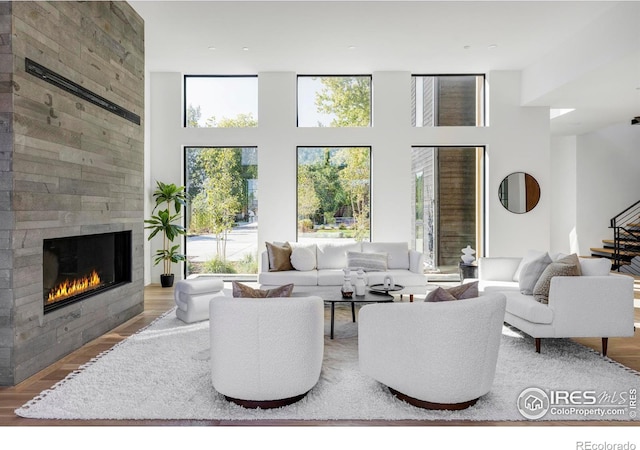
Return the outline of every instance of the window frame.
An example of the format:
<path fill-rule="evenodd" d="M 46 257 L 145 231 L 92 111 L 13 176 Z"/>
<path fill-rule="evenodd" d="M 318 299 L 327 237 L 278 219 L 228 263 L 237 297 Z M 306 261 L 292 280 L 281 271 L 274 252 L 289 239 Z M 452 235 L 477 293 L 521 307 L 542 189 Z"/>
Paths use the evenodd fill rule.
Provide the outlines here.
<path fill-rule="evenodd" d="M 487 196 L 489 196 L 487 182 L 487 165 L 488 153 L 486 144 L 462 144 L 458 145 L 452 144 L 443 145 L 431 144 L 415 144 L 410 147 L 412 154 L 416 149 L 427 148 L 434 148 L 436 155 L 442 150 L 450 148 L 474 148 L 480 154 L 480 160 L 476 164 L 476 169 L 479 173 L 476 183 L 477 192 L 476 209 L 476 243 L 475 254 L 476 258 L 483 256 L 486 248 L 487 228 Z M 412 191 L 412 212 L 411 217 L 412 239 L 412 246 L 415 245 L 415 227 L 416 223 L 415 204 L 415 185 Z M 434 196 L 439 196 L 440 184 L 438 181 L 435 186 Z M 436 266 L 439 253 L 434 246 L 434 251 Z M 439 217 L 439 203 L 434 211 L 435 215 Z M 411 172 L 411 176 L 414 180 L 415 174 L 412 163 Z M 437 168 L 434 168 L 434 175 L 437 180 L 438 177 Z M 439 218 L 438 223 L 434 225 L 439 229 Z M 421 252 L 422 249 L 415 249 Z"/>
<path fill-rule="evenodd" d="M 296 242 L 300 242 L 300 230 L 298 224 L 299 220 L 299 199 L 298 201 L 299 184 L 298 169 L 300 164 L 299 151 L 302 148 L 333 149 L 358 148 L 365 148 L 369 150 L 369 159 L 368 163 L 369 177 L 368 181 L 369 213 L 368 223 L 369 227 L 368 239 L 362 240 L 370 242 L 373 235 L 373 207 L 372 188 L 373 146 L 369 145 L 329 145 L 325 146 L 313 145 L 296 145 L 296 163 L 295 180 L 296 178 L 295 193 L 296 211 L 295 215 L 296 227 Z"/>
<path fill-rule="evenodd" d="M 480 99 L 476 98 L 476 103 L 481 102 L 480 108 L 478 108 L 481 114 L 481 119 L 482 125 L 475 125 L 474 128 L 479 128 L 488 127 L 487 112 L 487 100 L 486 96 L 487 88 L 487 78 L 486 73 L 440 73 L 436 74 L 422 73 L 411 73 L 411 90 L 414 91 L 415 83 L 412 81 L 417 77 L 459 77 L 463 76 L 476 77 L 481 77 L 481 82 L 482 90 Z M 436 125 L 430 128 L 446 127 L 449 126 L 473 127 L 469 125 Z M 410 123 L 412 128 L 428 128 L 430 127 L 418 126 L 414 123 Z M 417 91 L 416 94 L 416 99 L 417 97 Z M 409 93 L 413 94 L 414 92 Z"/>
<path fill-rule="evenodd" d="M 258 74 L 253 75 L 247 74 L 241 75 L 225 74 L 221 75 L 203 74 L 184 74 L 183 77 L 183 81 L 182 100 L 183 104 L 182 109 L 182 127 L 187 129 L 196 127 L 187 127 L 187 109 L 188 105 L 187 98 L 187 79 L 190 78 L 254 78 L 258 79 Z M 258 109 L 259 107 L 259 98 L 256 99 Z M 260 117 L 256 117 L 257 122 Z M 198 127 L 201 128 L 207 128 L 205 127 Z"/>
<path fill-rule="evenodd" d="M 240 149 L 254 149 L 256 153 L 256 165 L 258 172 L 259 170 L 257 157 L 259 148 L 257 145 L 211 145 L 198 144 L 194 145 L 182 145 L 182 170 L 185 189 L 188 193 L 188 165 L 188 149 L 223 149 L 227 148 Z M 213 275 L 222 277 L 223 281 L 231 281 L 237 279 L 237 275 L 246 275 L 249 280 L 257 279 L 258 274 L 239 274 L 217 273 L 213 273 Z M 189 203 L 182 213 L 182 224 L 187 231 L 189 229 L 188 216 L 186 208 L 191 208 L 191 203 Z M 184 253 L 188 258 L 188 247 L 187 243 L 188 235 L 181 236 Z M 188 271 L 188 260 L 183 263 L 183 275 L 185 278 L 191 275 Z M 260 252 L 259 248 L 257 248 L 256 260 L 259 265 Z M 257 199 L 259 208 L 259 187 Z M 258 178 L 255 179 L 259 181 L 259 171 Z"/>
<path fill-rule="evenodd" d="M 373 128 L 373 74 L 296 74 L 296 128 L 323 128 L 338 129 L 343 128 L 347 129 L 360 128 Z M 369 124 L 367 127 L 336 127 L 328 126 L 324 127 L 312 126 L 300 126 L 300 110 L 299 106 L 300 98 L 300 89 L 299 82 L 300 78 L 329 78 L 333 77 L 340 78 L 347 78 L 351 77 L 356 78 L 369 78 Z"/>

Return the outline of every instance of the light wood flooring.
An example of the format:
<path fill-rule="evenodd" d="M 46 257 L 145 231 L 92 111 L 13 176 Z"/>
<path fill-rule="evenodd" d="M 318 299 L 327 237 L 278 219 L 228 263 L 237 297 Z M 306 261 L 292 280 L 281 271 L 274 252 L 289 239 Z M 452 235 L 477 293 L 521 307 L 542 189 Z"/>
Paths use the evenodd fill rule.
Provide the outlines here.
<path fill-rule="evenodd" d="M 443 421 L 300 421 L 295 420 L 277 421 L 225 421 L 217 420 L 207 421 L 185 420 L 126 420 L 122 421 L 110 420 L 42 420 L 21 418 L 15 415 L 13 411 L 87 362 L 97 355 L 146 326 L 173 306 L 173 291 L 156 285 L 145 287 L 145 308 L 144 312 L 99 338 L 85 345 L 54 364 L 14 387 L 0 387 L 0 426 L 18 427 L 41 426 L 115 426 L 121 427 L 210 425 L 211 426 L 342 426 L 346 425 L 363 426 L 524 426 L 609 426 L 613 425 L 620 426 L 631 425 L 638 426 L 638 422 L 544 422 L 540 421 L 524 422 L 477 422 Z M 610 338 L 609 343 L 609 357 L 633 369 L 640 371 L 640 325 L 633 338 Z M 600 351 L 600 339 L 575 339 L 581 343 Z M 640 301 L 636 300 L 635 318 L 636 324 L 640 324 Z M 636 280 L 635 298 L 640 300 L 640 281 Z"/>

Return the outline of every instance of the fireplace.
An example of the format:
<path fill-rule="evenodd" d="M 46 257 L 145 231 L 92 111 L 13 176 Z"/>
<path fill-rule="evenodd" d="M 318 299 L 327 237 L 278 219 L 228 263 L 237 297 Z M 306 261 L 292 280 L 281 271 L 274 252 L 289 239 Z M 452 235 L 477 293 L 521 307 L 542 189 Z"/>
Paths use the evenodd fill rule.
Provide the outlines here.
<path fill-rule="evenodd" d="M 50 312 L 61 307 L 83 300 L 88 299 L 97 294 L 131 281 L 131 231 L 77 236 L 43 240 L 43 291 L 44 313 Z"/>

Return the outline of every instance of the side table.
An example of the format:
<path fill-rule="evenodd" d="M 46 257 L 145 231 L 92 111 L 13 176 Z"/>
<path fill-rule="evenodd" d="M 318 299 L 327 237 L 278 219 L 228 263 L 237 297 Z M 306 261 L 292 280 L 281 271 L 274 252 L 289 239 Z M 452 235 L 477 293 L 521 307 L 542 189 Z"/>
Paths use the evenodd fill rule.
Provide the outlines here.
<path fill-rule="evenodd" d="M 469 264 L 465 264 L 464 262 L 459 262 L 459 267 L 461 282 L 465 279 L 472 278 L 478 278 L 478 272 L 477 263 L 475 261 Z"/>

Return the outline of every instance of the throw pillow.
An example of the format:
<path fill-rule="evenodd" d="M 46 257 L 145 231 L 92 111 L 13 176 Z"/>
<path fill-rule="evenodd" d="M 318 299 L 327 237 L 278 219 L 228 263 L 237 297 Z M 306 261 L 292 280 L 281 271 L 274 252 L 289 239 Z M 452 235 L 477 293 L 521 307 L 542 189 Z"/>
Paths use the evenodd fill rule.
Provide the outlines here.
<path fill-rule="evenodd" d="M 581 270 L 581 268 L 579 258 L 577 254 L 573 253 L 574 254 L 567 255 L 560 258 L 553 262 L 567 264 L 576 266 L 577 276 L 578 276 L 582 275 Z"/>
<path fill-rule="evenodd" d="M 538 258 L 544 255 L 546 253 L 542 251 L 535 250 L 529 249 L 527 252 L 520 262 L 520 263 L 513 276 L 513 281 L 519 281 L 522 271 L 525 265 Z"/>
<path fill-rule="evenodd" d="M 387 264 L 387 253 L 366 253 L 349 251 L 347 254 L 347 266 L 351 269 L 357 269 L 362 268 L 365 272 L 376 271 L 386 271 L 388 267 Z"/>
<path fill-rule="evenodd" d="M 233 280 L 232 287 L 233 297 L 242 298 L 263 298 L 286 297 L 290 297 L 294 288 L 294 284 L 289 284 L 266 290 L 256 289 L 244 284 L 234 281 Z"/>
<path fill-rule="evenodd" d="M 467 283 L 461 285 L 446 289 L 439 287 L 429 293 L 425 299 L 425 302 L 435 302 L 466 299 L 478 297 L 479 294 L 478 289 L 478 281 Z"/>
<path fill-rule="evenodd" d="M 427 302 L 440 302 L 445 301 L 458 300 L 454 296 L 445 289 L 441 287 L 439 287 L 430 292 L 427 296 L 424 301 Z"/>
<path fill-rule="evenodd" d="M 303 271 L 308 271 L 312 270 L 316 268 L 316 257 L 312 250 L 308 248 L 304 247 L 296 247 L 292 250 L 290 260 L 292 265 L 296 270 Z"/>
<path fill-rule="evenodd" d="M 606 258 L 579 258 L 581 270 L 583 276 L 606 276 L 610 274 L 612 264 L 610 259 Z"/>
<path fill-rule="evenodd" d="M 519 288 L 521 293 L 527 295 L 533 295 L 533 290 L 536 283 L 547 266 L 552 263 L 551 259 L 548 253 L 544 253 L 543 255 L 526 264 L 521 271 L 519 279 Z"/>
<path fill-rule="evenodd" d="M 292 251 L 290 244 L 286 242 L 282 245 L 266 242 L 267 251 L 269 262 L 269 271 L 278 271 L 295 270 L 291 263 L 290 259 Z"/>
<path fill-rule="evenodd" d="M 550 285 L 551 279 L 555 276 L 579 276 L 577 265 L 555 262 L 548 265 L 543 272 L 537 282 L 533 290 L 533 296 L 539 303 L 548 304 Z"/>

